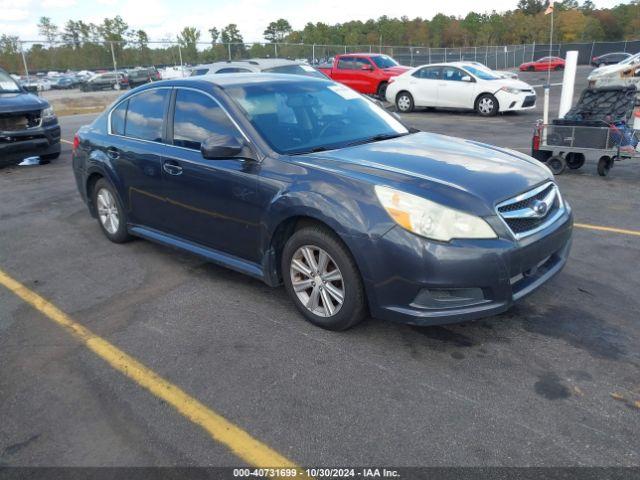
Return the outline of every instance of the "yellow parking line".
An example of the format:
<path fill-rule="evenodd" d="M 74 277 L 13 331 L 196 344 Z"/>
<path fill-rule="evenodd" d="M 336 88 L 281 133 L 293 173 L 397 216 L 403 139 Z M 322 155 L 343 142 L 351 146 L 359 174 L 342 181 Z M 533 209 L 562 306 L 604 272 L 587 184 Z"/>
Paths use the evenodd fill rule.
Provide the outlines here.
<path fill-rule="evenodd" d="M 623 234 L 627 235 L 640 236 L 640 231 L 610 227 L 595 225 L 579 223 L 574 223 L 574 226 L 578 228 L 588 229 L 607 232 Z"/>
<path fill-rule="evenodd" d="M 112 367 L 172 406 L 182 415 L 205 430 L 213 439 L 225 445 L 238 457 L 251 466 L 266 468 L 273 467 L 298 468 L 294 463 L 250 435 L 242 429 L 207 407 L 175 385 L 164 379 L 121 350 L 76 322 L 50 302 L 11 277 L 0 269 L 0 284 L 64 329 Z"/>
<path fill-rule="evenodd" d="M 64 140 L 66 139 L 61 139 L 61 142 L 68 144 L 73 145 L 73 142 L 72 141 Z"/>

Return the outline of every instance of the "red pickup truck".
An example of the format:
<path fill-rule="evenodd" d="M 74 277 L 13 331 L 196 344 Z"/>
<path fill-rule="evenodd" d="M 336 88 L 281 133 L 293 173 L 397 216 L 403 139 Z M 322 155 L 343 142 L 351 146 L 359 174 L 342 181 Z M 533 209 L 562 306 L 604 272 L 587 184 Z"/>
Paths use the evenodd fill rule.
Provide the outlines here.
<path fill-rule="evenodd" d="M 400 75 L 411 68 L 402 66 L 389 56 L 381 54 L 368 54 L 354 53 L 335 56 L 332 65 L 322 65 L 318 67 L 320 71 L 335 81 L 342 83 L 363 94 L 375 94 L 384 100 L 389 78 Z"/>

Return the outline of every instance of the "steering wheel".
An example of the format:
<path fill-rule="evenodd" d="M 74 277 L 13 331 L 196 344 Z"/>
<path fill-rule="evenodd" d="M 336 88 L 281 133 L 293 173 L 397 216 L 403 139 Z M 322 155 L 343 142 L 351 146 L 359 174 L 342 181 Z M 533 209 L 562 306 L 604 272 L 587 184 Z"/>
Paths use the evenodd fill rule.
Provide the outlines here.
<path fill-rule="evenodd" d="M 346 126 L 346 122 L 342 119 L 332 119 L 334 120 L 330 120 L 327 124 L 322 127 L 318 134 L 318 137 L 324 137 L 331 127 L 342 127 Z"/>

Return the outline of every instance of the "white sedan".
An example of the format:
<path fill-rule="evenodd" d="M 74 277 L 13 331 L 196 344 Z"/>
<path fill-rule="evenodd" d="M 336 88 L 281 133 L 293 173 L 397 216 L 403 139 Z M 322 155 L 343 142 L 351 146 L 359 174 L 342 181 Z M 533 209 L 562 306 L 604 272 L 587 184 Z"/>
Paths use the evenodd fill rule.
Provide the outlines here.
<path fill-rule="evenodd" d="M 528 84 L 519 80 L 505 79 L 491 72 L 463 62 L 455 62 L 420 66 L 391 79 L 386 91 L 386 100 L 395 104 L 399 112 L 410 112 L 417 107 L 433 107 L 471 109 L 483 116 L 493 116 L 501 112 L 534 109 L 536 101 L 535 90 Z"/>

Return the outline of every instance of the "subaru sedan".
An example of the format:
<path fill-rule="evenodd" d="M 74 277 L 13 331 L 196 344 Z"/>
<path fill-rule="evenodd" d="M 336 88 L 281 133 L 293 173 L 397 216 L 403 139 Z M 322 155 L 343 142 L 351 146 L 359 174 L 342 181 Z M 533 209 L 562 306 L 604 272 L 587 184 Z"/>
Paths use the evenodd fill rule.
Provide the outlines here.
<path fill-rule="evenodd" d="M 272 287 L 283 285 L 302 316 L 320 327 L 341 331 L 369 316 L 419 325 L 454 323 L 500 313 L 559 273 L 567 259 L 572 235 L 572 213 L 547 168 L 527 155 L 477 142 L 416 131 L 368 99 L 340 84 L 310 77 L 259 73 L 254 75 L 217 75 L 158 82 L 129 91 L 90 125 L 81 128 L 74 139 L 73 168 L 79 192 L 107 238 L 120 244 L 136 236 L 183 250 L 261 280 Z"/>

